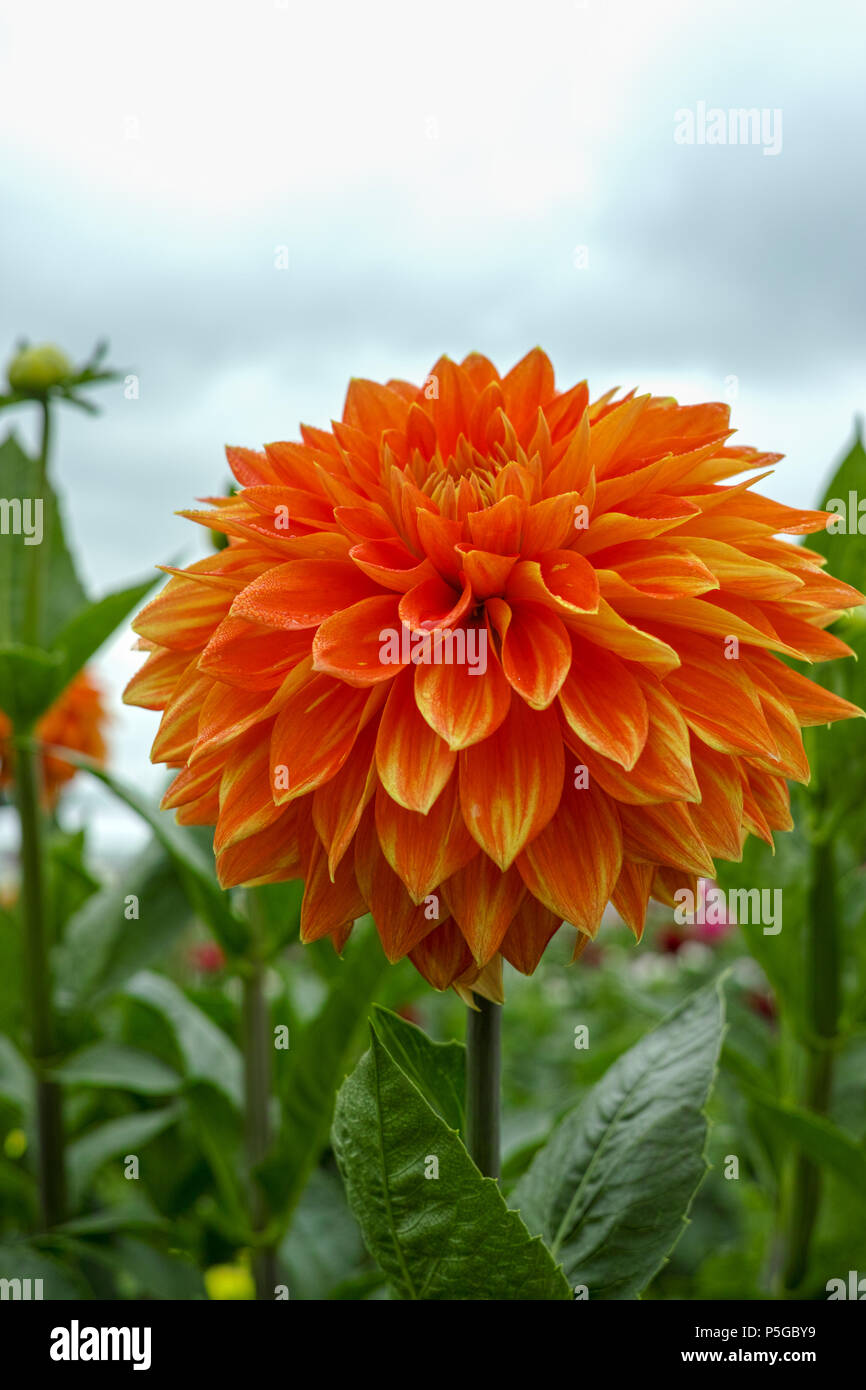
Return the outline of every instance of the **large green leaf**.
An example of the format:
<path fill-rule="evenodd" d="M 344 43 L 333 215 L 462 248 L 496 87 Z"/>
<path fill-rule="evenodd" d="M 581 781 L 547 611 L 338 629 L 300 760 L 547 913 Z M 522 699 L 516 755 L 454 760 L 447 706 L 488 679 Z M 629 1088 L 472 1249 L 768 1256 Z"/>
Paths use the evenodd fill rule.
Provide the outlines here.
<path fill-rule="evenodd" d="M 206 1082 L 220 1090 L 239 1110 L 243 1105 L 243 1064 L 241 1054 L 233 1041 L 169 979 L 145 970 L 133 977 L 124 988 L 126 994 L 156 1010 L 167 1022 L 173 1034 L 183 1062 L 184 1076 L 191 1081 Z"/>
<path fill-rule="evenodd" d="M 719 984 L 696 993 L 613 1064 L 576 1109 L 564 1117 L 511 1196 L 530 1229 L 543 1235 L 555 1258 L 561 1260 L 571 1286 L 585 1286 L 591 1299 L 636 1298 L 658 1271 L 683 1231 L 691 1203 L 708 1167 L 705 1155 L 707 1124 L 704 1109 L 713 1083 L 724 1029 L 723 1001 Z"/>
<path fill-rule="evenodd" d="M 455 1041 L 440 1043 L 430 1039 L 422 1029 L 382 1006 L 375 1004 L 371 1019 L 374 1029 L 388 1052 L 450 1128 L 463 1133 L 465 1118 L 466 1049 L 464 1045 Z"/>
<path fill-rule="evenodd" d="M 517 1212 L 507 1209 L 497 1184 L 479 1173 L 459 1138 L 433 1110 L 371 1029 L 371 1046 L 338 1094 L 332 1139 L 351 1205 L 369 1248 L 400 1298 L 415 1300 L 533 1300 L 566 1299 L 571 1295 L 562 1273 L 540 1238 L 532 1237 Z"/>
<path fill-rule="evenodd" d="M 259 1170 L 260 1180 L 268 1192 L 273 1208 L 282 1212 L 284 1221 L 290 1215 L 318 1158 L 327 1143 L 336 1092 L 352 1060 L 359 1030 L 369 1011 L 371 1000 L 389 966 L 371 920 L 357 923 L 346 947 L 339 974 L 320 1010 L 301 1031 L 299 1037 L 291 1037 L 289 1050 L 274 1049 L 276 1088 L 280 1098 L 281 1127 L 272 1151 Z"/>
<path fill-rule="evenodd" d="M 70 1056 L 52 1072 L 53 1079 L 67 1085 L 82 1084 L 95 1087 L 124 1089 L 134 1093 L 146 1095 L 168 1095 L 177 1093 L 184 1085 L 181 1076 L 162 1061 L 141 1050 L 112 1042 L 104 1041 L 94 1044 Z"/>

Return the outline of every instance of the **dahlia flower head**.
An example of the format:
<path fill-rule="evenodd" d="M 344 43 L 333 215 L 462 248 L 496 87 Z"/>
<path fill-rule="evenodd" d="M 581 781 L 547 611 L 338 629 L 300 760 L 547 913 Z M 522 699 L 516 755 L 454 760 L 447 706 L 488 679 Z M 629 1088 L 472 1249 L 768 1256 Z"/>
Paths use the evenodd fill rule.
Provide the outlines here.
<path fill-rule="evenodd" d="M 331 431 L 301 426 L 301 441 L 226 450 L 240 492 L 183 515 L 229 537 L 229 546 L 172 575 L 134 625 L 149 656 L 125 692 L 127 702 L 163 712 L 151 757 L 179 770 L 163 801 L 183 824 L 214 824 L 217 874 L 224 887 L 304 878 L 301 939 L 331 938 L 340 950 L 356 918 L 369 910 L 390 961 L 407 956 L 433 986 L 500 996 L 501 959 L 530 974 L 563 920 L 578 929 L 577 949 L 595 935 L 609 900 L 639 938 L 650 896 L 670 905 L 677 889 L 714 875 L 714 859 L 739 859 L 746 837 L 791 828 L 787 781 L 810 777 L 799 728 L 860 713 L 779 659 L 818 662 L 851 652 L 826 626 L 862 596 L 825 572 L 823 557 L 785 538 L 824 529 L 829 514 L 776 504 L 753 489 L 780 456 L 729 443 L 729 407 L 611 391 L 591 403 L 586 382 L 558 392 L 549 358 L 536 348 L 503 377 L 484 356 L 439 360 L 424 383 L 353 381 Z"/>
<path fill-rule="evenodd" d="M 46 745 L 64 747 L 86 755 L 101 764 L 105 759 L 106 753 L 104 730 L 106 719 L 101 690 L 85 670 L 78 674 L 37 722 L 34 731 L 36 739 Z M 41 759 L 42 797 L 49 809 L 55 806 L 64 787 L 76 774 L 77 769 L 58 754 L 45 750 Z M 14 782 L 14 758 L 8 743 L 13 730 L 11 722 L 6 714 L 0 711 L 0 787 L 11 787 Z"/>

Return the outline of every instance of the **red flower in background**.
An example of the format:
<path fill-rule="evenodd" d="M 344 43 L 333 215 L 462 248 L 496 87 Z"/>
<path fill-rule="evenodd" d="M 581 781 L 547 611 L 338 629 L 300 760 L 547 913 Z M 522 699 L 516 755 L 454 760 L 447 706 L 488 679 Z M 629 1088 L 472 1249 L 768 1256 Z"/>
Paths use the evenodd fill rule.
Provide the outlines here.
<path fill-rule="evenodd" d="M 35 737 L 44 744 L 61 746 L 86 755 L 101 763 L 105 760 L 106 746 L 103 734 L 106 718 L 101 691 L 86 671 L 81 671 L 35 725 Z M 58 755 L 45 751 L 42 758 L 43 795 L 47 804 L 54 807 L 64 785 L 75 776 L 77 769 Z M 8 741 L 13 729 L 9 718 L 0 710 L 0 786 L 7 787 L 14 783 L 14 759 Z"/>

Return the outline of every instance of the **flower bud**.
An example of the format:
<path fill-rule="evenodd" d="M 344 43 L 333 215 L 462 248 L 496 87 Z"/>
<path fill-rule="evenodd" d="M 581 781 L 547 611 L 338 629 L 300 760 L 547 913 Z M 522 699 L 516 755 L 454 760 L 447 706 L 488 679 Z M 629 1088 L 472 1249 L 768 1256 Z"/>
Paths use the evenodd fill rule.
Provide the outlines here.
<path fill-rule="evenodd" d="M 66 355 L 55 344 L 43 344 L 36 346 L 28 346 L 19 351 L 9 364 L 7 376 L 10 387 L 17 392 L 40 392 L 59 384 L 72 375 L 73 367 Z"/>

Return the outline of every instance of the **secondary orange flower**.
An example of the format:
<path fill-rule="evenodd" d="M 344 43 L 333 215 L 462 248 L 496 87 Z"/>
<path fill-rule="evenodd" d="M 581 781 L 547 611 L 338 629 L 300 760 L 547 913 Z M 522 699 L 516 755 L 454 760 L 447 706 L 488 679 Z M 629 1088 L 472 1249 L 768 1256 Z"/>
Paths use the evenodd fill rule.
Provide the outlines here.
<path fill-rule="evenodd" d="M 86 672 L 81 671 L 36 724 L 35 737 L 47 745 L 59 745 L 87 755 L 99 762 L 105 761 L 106 747 L 103 734 L 105 719 L 101 692 Z M 75 776 L 76 768 L 58 756 L 45 752 L 42 759 L 43 797 L 49 806 L 54 806 L 64 785 Z M 10 786 L 14 781 L 14 761 L 7 742 L 12 730 L 10 719 L 0 710 L 0 786 Z"/>
<path fill-rule="evenodd" d="M 752 489 L 775 456 L 729 443 L 728 407 L 611 392 L 591 404 L 585 382 L 558 393 L 548 357 L 535 349 L 503 378 L 486 358 L 441 359 L 424 383 L 354 381 L 332 431 L 301 427 L 302 442 L 227 451 L 241 493 L 187 516 L 229 537 L 229 547 L 178 572 L 135 624 L 150 657 L 127 689 L 128 702 L 163 711 L 152 757 L 180 769 L 164 801 L 184 823 L 214 823 L 217 871 L 224 886 L 304 877 L 302 938 L 345 940 L 354 919 L 369 908 L 390 960 L 407 956 L 438 989 L 456 982 L 495 993 L 499 958 L 531 973 L 563 919 L 591 939 L 609 899 L 639 936 L 650 895 L 669 901 L 677 887 L 714 872 L 714 857 L 739 859 L 745 836 L 790 827 L 787 781 L 809 778 L 799 726 L 851 716 L 855 708 L 794 672 L 779 656 L 818 662 L 850 651 L 825 626 L 862 597 L 824 572 L 821 556 L 777 537 L 823 529 L 828 515 L 773 503 Z"/>

